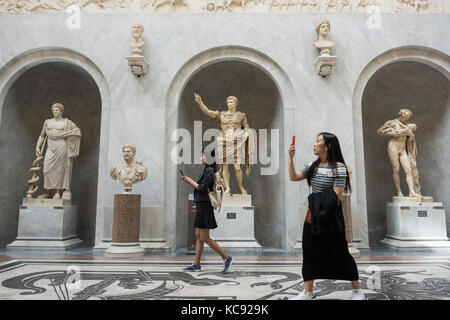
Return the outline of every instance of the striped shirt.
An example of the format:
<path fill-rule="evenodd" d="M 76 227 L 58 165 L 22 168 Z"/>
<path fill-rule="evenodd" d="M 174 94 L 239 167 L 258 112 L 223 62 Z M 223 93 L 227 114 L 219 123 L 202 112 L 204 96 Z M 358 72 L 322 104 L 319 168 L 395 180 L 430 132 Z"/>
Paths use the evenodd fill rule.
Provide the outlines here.
<path fill-rule="evenodd" d="M 337 186 L 341 187 L 345 187 L 346 183 L 347 171 L 345 164 L 337 164 L 337 167 L 319 165 L 316 171 L 311 180 L 312 192 L 320 192 Z M 309 162 L 311 163 L 305 165 L 301 172 L 306 176 L 309 168 L 314 162 Z"/>

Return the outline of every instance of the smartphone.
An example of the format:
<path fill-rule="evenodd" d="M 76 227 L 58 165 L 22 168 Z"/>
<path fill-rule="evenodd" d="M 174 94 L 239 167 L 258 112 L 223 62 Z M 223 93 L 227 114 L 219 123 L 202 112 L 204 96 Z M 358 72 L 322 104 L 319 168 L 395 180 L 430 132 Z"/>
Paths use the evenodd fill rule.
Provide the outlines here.
<path fill-rule="evenodd" d="M 294 146 L 295 144 L 295 136 L 296 135 L 292 136 L 292 141 L 291 146 Z"/>
<path fill-rule="evenodd" d="M 180 172 L 183 177 L 184 175 L 181 169 L 180 168 Z"/>

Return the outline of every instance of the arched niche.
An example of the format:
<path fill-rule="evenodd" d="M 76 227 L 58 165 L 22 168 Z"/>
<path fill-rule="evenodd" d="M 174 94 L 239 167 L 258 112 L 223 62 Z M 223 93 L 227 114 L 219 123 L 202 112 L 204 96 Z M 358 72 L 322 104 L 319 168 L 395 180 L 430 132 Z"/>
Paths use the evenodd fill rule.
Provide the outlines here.
<path fill-rule="evenodd" d="M 264 72 L 254 65 L 241 61 L 228 60 L 214 63 L 202 68 L 190 78 L 182 93 L 179 106 L 178 127 L 187 129 L 194 138 L 194 121 L 201 121 L 202 133 L 211 128 L 221 129 L 218 121 L 203 114 L 194 99 L 194 92 L 200 94 L 204 103 L 212 110 L 227 111 L 226 98 L 230 96 L 236 96 L 239 100 L 237 110 L 246 113 L 247 118 L 250 128 L 255 129 L 260 139 L 261 128 L 267 130 L 267 147 L 269 155 L 276 151 L 271 150 L 272 141 L 271 130 L 275 129 L 278 133 L 277 140 L 274 145 L 278 148 L 284 145 L 284 119 L 282 102 L 280 92 L 272 79 Z M 282 248 L 286 240 L 285 227 L 285 220 L 284 161 L 276 159 L 279 163 L 279 171 L 273 175 L 261 175 L 261 163 L 254 165 L 249 177 L 245 177 L 245 167 L 242 165 L 244 176 L 243 183 L 248 193 L 252 195 L 253 206 L 255 207 L 255 238 L 263 247 Z M 187 196 L 194 191 L 186 184 L 179 180 L 177 190 L 178 197 L 177 202 L 177 243 L 182 247 L 187 241 L 188 206 Z M 190 165 L 179 165 L 185 174 L 197 179 L 203 168 L 202 164 Z M 229 165 L 230 175 L 230 182 L 232 193 L 240 193 L 235 175 L 233 165 Z M 201 154 L 192 154 L 192 161 L 199 160 Z M 194 152 L 194 142 L 192 138 L 191 145 L 192 153 Z M 209 145 L 210 141 L 204 141 L 203 146 Z M 280 153 L 285 150 L 275 150 Z"/>
<path fill-rule="evenodd" d="M 264 230 L 256 226 L 256 236 L 262 243 L 263 247 L 273 246 L 285 249 L 295 244 L 298 234 L 297 222 L 299 203 L 299 193 L 298 184 L 292 185 L 284 171 L 285 160 L 284 143 L 291 139 L 295 132 L 298 121 L 296 95 L 291 81 L 282 68 L 270 57 L 266 54 L 251 48 L 230 45 L 212 48 L 199 53 L 187 60 L 174 76 L 166 96 L 166 119 L 165 134 L 166 138 L 165 155 L 165 187 L 164 200 L 166 213 L 165 218 L 165 234 L 167 246 L 172 249 L 186 246 L 187 224 L 182 224 L 178 214 L 187 214 L 187 212 L 178 212 L 178 201 L 187 202 L 188 191 L 179 200 L 179 185 L 180 175 L 177 164 L 172 161 L 171 154 L 177 143 L 171 139 L 172 133 L 179 128 L 180 109 L 183 102 L 182 97 L 191 79 L 204 69 L 217 64 L 215 68 L 222 68 L 220 63 L 243 63 L 253 76 L 258 73 L 257 69 L 265 74 L 272 81 L 280 96 L 278 105 L 271 107 L 282 109 L 282 111 L 276 111 L 277 116 L 282 117 L 283 128 L 280 137 L 279 169 L 277 175 L 279 190 L 284 190 L 283 197 L 278 201 L 277 209 L 284 208 L 284 212 L 275 212 L 271 214 L 281 222 L 264 221 L 263 217 L 258 216 L 258 207 L 255 207 L 255 226 L 259 223 L 264 224 L 267 231 L 266 239 L 272 236 L 273 240 L 264 243 L 263 238 L 257 235 Z M 230 93 L 225 87 L 223 93 L 218 95 L 211 93 L 217 100 L 207 103 L 208 106 L 225 106 L 224 100 Z M 193 177 L 198 178 L 199 169 L 193 169 Z M 246 94 L 244 93 L 240 99 L 243 108 Z M 198 110 L 198 114 L 202 120 L 208 121 Z M 218 124 L 212 121 L 211 126 L 218 129 Z M 240 74 L 238 69 L 234 67 L 234 71 Z M 253 175 L 260 171 L 254 170 Z M 240 81 L 236 77 L 233 81 Z M 205 100 L 209 93 L 205 93 Z M 252 119 L 249 126 L 253 126 Z"/>
<path fill-rule="evenodd" d="M 404 107 L 411 110 L 413 115 L 408 121 L 416 124 L 417 128 L 415 136 L 418 150 L 417 159 L 422 194 L 426 196 L 432 196 L 435 201 L 443 202 L 446 206 L 450 205 L 449 185 L 450 173 L 448 169 L 448 138 L 450 134 L 450 104 L 449 79 L 440 71 L 422 62 L 410 61 L 391 62 L 375 72 L 366 85 L 362 99 L 362 114 L 364 142 L 364 154 L 367 206 L 369 238 L 371 245 L 375 245 L 386 236 L 386 203 L 391 201 L 396 192 L 393 182 L 392 167 L 387 152 L 388 137 L 379 136 L 375 131 L 388 120 L 398 118 L 397 112 Z M 408 188 L 402 167 L 400 170 L 402 193 L 408 196 Z M 450 226 L 449 215 L 447 209 L 447 225 Z"/>
<path fill-rule="evenodd" d="M 403 62 L 416 62 L 424 65 L 442 74 L 448 81 L 450 78 L 450 60 L 449 56 L 442 52 L 429 47 L 417 46 L 406 46 L 391 49 L 379 55 L 367 64 L 361 72 L 355 85 L 352 99 L 355 154 L 355 177 L 357 188 L 357 200 L 358 204 L 361 208 L 360 215 L 360 227 L 361 243 L 362 247 L 369 248 L 369 234 L 372 233 L 373 237 L 372 246 L 376 243 L 378 238 L 383 231 L 378 231 L 378 235 L 369 230 L 369 214 L 366 188 L 370 182 L 366 180 L 365 149 L 369 147 L 364 139 L 363 120 L 363 97 L 367 85 L 376 72 L 384 67 L 394 63 Z M 393 184 L 391 176 L 382 186 Z M 449 228 L 449 217 L 447 212 L 447 228 Z M 387 77 L 392 77 L 396 75 L 392 74 Z M 384 95 L 380 91 L 378 95 Z M 386 170 L 390 171 L 389 166 Z M 386 147 L 387 141 L 384 141 Z M 383 157 L 387 157 L 386 153 Z M 380 226 L 379 220 L 377 223 Z"/>
<path fill-rule="evenodd" d="M 94 245 L 97 198 L 97 186 L 98 176 L 102 103 L 100 92 L 96 83 L 89 73 L 76 64 L 60 61 L 43 61 L 39 63 L 34 63 L 19 72 L 10 80 L 2 93 L 2 101 L 0 131 L 0 164 L 0 176 L 6 177 L 2 184 L 0 196 L 1 220 L 1 241 L 3 245 L 13 241 L 17 233 L 19 206 L 25 196 L 25 192 L 28 188 L 27 181 L 30 177 L 29 170 L 35 157 L 35 147 L 45 119 L 52 118 L 51 105 L 56 102 L 62 103 L 66 107 L 62 117 L 67 117 L 76 123 L 82 132 L 81 144 L 79 157 L 75 159 L 72 178 L 72 204 L 78 206 L 77 234 L 88 245 Z M 38 194 L 43 193 L 43 178 L 41 170 L 40 177 Z"/>

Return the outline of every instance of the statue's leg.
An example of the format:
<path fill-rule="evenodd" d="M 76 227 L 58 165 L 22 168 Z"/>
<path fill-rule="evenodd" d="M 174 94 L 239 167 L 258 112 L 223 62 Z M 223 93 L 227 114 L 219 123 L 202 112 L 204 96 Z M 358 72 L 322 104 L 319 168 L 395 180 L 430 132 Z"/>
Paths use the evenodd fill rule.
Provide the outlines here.
<path fill-rule="evenodd" d="M 247 191 L 244 189 L 243 184 L 243 175 L 241 167 L 241 165 L 236 163 L 235 162 L 234 166 L 236 177 L 236 178 L 238 182 L 239 187 L 242 194 L 247 194 Z"/>
<path fill-rule="evenodd" d="M 71 201 L 71 194 L 70 190 L 72 174 L 73 162 L 73 158 L 68 157 L 67 161 L 66 170 L 65 170 L 62 188 L 61 187 L 62 195 L 62 199 Z"/>
<path fill-rule="evenodd" d="M 55 192 L 54 197 L 53 195 L 53 199 L 59 199 L 61 198 L 60 193 L 60 189 L 56 189 Z"/>
<path fill-rule="evenodd" d="M 223 170 L 223 177 L 225 189 L 225 193 L 229 194 L 231 193 L 230 186 L 230 180 L 228 164 L 224 163 L 222 166 Z"/>
<path fill-rule="evenodd" d="M 62 194 L 62 199 L 67 200 L 71 200 L 71 191 L 69 189 L 65 189 Z"/>
<path fill-rule="evenodd" d="M 400 161 L 405 172 L 407 184 L 409 189 L 409 197 L 422 197 L 414 191 L 414 183 L 411 166 L 409 157 L 408 156 L 404 151 L 400 156 Z"/>
<path fill-rule="evenodd" d="M 421 188 L 419 180 L 419 173 L 417 167 L 417 163 L 415 159 L 411 159 L 410 157 L 411 172 L 413 181 L 414 188 L 414 192 L 420 195 L 421 195 Z"/>
<path fill-rule="evenodd" d="M 389 157 L 393 170 L 393 177 L 394 185 L 397 191 L 397 195 L 398 197 L 402 197 L 404 196 L 401 190 L 400 176 L 399 171 L 400 173 L 400 167 L 398 149 L 392 146 L 388 146 L 388 153 Z"/>

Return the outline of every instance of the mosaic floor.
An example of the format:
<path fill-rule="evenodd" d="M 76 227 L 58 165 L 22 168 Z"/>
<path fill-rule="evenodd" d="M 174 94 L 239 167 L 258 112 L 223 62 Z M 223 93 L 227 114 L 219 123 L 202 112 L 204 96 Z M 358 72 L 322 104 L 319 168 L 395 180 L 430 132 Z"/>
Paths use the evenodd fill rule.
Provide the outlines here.
<path fill-rule="evenodd" d="M 56 260 L 16 259 L 0 262 L 0 299 L 78 300 L 97 299 L 123 300 L 158 299 L 226 299 L 245 300 L 288 299 L 304 288 L 301 273 L 301 261 L 282 260 L 278 261 L 252 261 L 248 259 L 237 259 L 228 273 L 221 274 L 222 264 L 217 261 L 206 261 L 202 263 L 202 272 L 188 273 L 181 270 L 190 263 L 189 259 L 167 261 L 116 261 Z M 446 259 L 438 260 L 429 261 L 357 261 L 362 288 L 368 300 L 407 300 L 411 299 L 450 300 L 450 261 Z M 318 299 L 351 299 L 351 285 L 349 281 L 317 280 L 314 291 Z"/>

